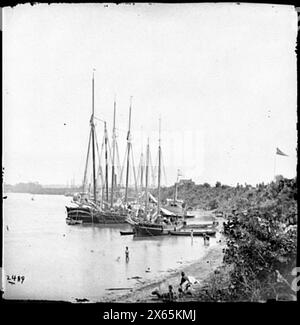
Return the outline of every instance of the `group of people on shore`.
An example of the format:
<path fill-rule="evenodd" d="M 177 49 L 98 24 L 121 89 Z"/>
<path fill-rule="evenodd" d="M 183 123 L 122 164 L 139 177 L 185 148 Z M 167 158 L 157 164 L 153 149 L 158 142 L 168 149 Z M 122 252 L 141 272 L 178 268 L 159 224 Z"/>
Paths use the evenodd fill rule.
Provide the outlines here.
<path fill-rule="evenodd" d="M 191 296 L 192 294 L 191 288 L 193 284 L 198 282 L 197 280 L 192 278 L 192 277 L 187 276 L 184 272 L 181 272 L 181 277 L 178 290 L 178 294 L 176 294 L 173 290 L 173 286 L 169 284 L 168 291 L 169 292 L 161 293 L 157 290 L 153 291 L 152 294 L 157 295 L 157 297 L 166 301 L 173 301 L 177 299 L 178 298 L 182 298 L 185 296 Z"/>

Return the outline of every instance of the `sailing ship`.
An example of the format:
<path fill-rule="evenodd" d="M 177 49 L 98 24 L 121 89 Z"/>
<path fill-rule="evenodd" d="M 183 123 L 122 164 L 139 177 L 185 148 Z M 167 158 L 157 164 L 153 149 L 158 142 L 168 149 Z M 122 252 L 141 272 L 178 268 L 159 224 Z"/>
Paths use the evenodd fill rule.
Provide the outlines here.
<path fill-rule="evenodd" d="M 164 206 L 164 208 L 176 215 L 177 217 L 182 218 L 192 218 L 195 216 L 189 212 L 184 201 L 178 199 L 178 188 L 180 172 L 178 169 L 177 174 L 177 180 L 174 185 L 174 196 L 172 199 L 168 199 L 166 200 L 167 202 Z"/>
<path fill-rule="evenodd" d="M 146 160 L 146 175 L 145 198 L 145 210 L 143 214 L 139 216 L 139 220 L 134 219 L 130 218 L 129 222 L 132 226 L 136 236 L 156 236 L 165 235 L 169 234 L 171 230 L 174 230 L 174 227 L 178 227 L 182 226 L 178 222 L 177 217 L 175 221 L 170 218 L 163 217 L 161 204 L 160 199 L 160 192 L 161 170 L 161 120 L 159 120 L 159 135 L 158 158 L 158 196 L 156 204 L 157 208 L 155 213 L 151 215 L 149 208 L 148 178 L 149 154 L 149 140 L 148 142 Z"/>
<path fill-rule="evenodd" d="M 116 209 L 113 205 L 113 200 L 115 172 L 114 159 L 112 163 L 112 178 L 111 201 L 111 206 L 109 207 L 107 203 L 108 201 L 108 178 L 107 137 L 106 122 L 104 123 L 105 129 L 105 178 L 106 200 L 106 204 L 101 204 L 100 200 L 98 200 L 97 193 L 96 167 L 95 158 L 95 147 L 97 139 L 95 130 L 94 99 L 94 75 L 93 73 L 92 84 L 92 114 L 90 120 L 90 132 L 87 157 L 83 183 L 83 192 L 77 200 L 73 201 L 74 206 L 66 206 L 67 216 L 66 220 L 67 224 L 88 223 L 112 224 L 119 223 L 126 223 L 127 211 L 121 207 Z M 87 177 L 87 170 L 90 146 L 92 150 L 92 171 L 93 187 L 92 185 L 93 193 L 91 198 L 84 192 L 84 188 Z M 114 133 L 115 131 L 115 119 L 116 103 L 114 100 Z M 115 146 L 115 141 L 113 141 L 113 153 Z M 115 140 L 115 133 L 113 138 Z"/>

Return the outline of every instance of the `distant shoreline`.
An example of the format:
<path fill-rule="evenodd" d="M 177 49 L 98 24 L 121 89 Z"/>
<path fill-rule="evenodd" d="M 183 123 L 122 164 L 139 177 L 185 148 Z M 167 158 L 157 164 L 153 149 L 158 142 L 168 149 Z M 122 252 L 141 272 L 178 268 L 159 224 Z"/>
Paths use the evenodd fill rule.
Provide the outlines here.
<path fill-rule="evenodd" d="M 49 189 L 51 190 L 44 189 L 46 190 L 42 192 L 38 192 L 20 191 L 3 191 L 6 195 L 11 193 L 18 194 L 23 194 L 40 195 L 60 195 L 69 196 L 73 196 L 74 194 L 79 192 L 79 189 L 78 191 L 70 192 L 61 190 L 53 189 Z"/>

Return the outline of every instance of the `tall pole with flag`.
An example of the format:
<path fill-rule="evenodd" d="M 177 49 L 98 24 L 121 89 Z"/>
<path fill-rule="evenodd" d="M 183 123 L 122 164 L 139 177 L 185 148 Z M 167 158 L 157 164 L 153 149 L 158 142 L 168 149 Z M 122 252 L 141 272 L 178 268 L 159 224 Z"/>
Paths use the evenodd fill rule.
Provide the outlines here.
<path fill-rule="evenodd" d="M 282 156 L 289 156 L 283 152 L 282 152 L 277 146 L 275 155 L 274 160 L 274 179 L 275 181 L 276 173 L 276 159 L 277 155 Z"/>

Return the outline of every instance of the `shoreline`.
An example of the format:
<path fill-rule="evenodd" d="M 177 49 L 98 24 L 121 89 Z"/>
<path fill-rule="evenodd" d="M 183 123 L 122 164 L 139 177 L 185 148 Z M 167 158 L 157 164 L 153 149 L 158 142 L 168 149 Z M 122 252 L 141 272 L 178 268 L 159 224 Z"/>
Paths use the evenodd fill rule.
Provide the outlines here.
<path fill-rule="evenodd" d="M 98 300 L 98 302 L 107 303 L 136 303 L 163 302 L 154 295 L 151 292 L 158 288 L 161 292 L 167 292 L 170 284 L 177 296 L 182 270 L 188 276 L 193 277 L 200 282 L 192 286 L 192 296 L 179 299 L 175 301 L 193 301 L 197 300 L 197 293 L 206 283 L 216 269 L 222 265 L 223 261 L 223 249 L 226 245 L 226 239 L 222 236 L 219 242 L 214 246 L 208 247 L 206 254 L 198 260 L 191 263 L 191 264 L 183 266 L 179 266 L 176 270 L 171 273 L 164 275 L 160 280 L 154 279 L 137 287 L 126 293 L 123 292 L 112 296 L 108 295 Z"/>

